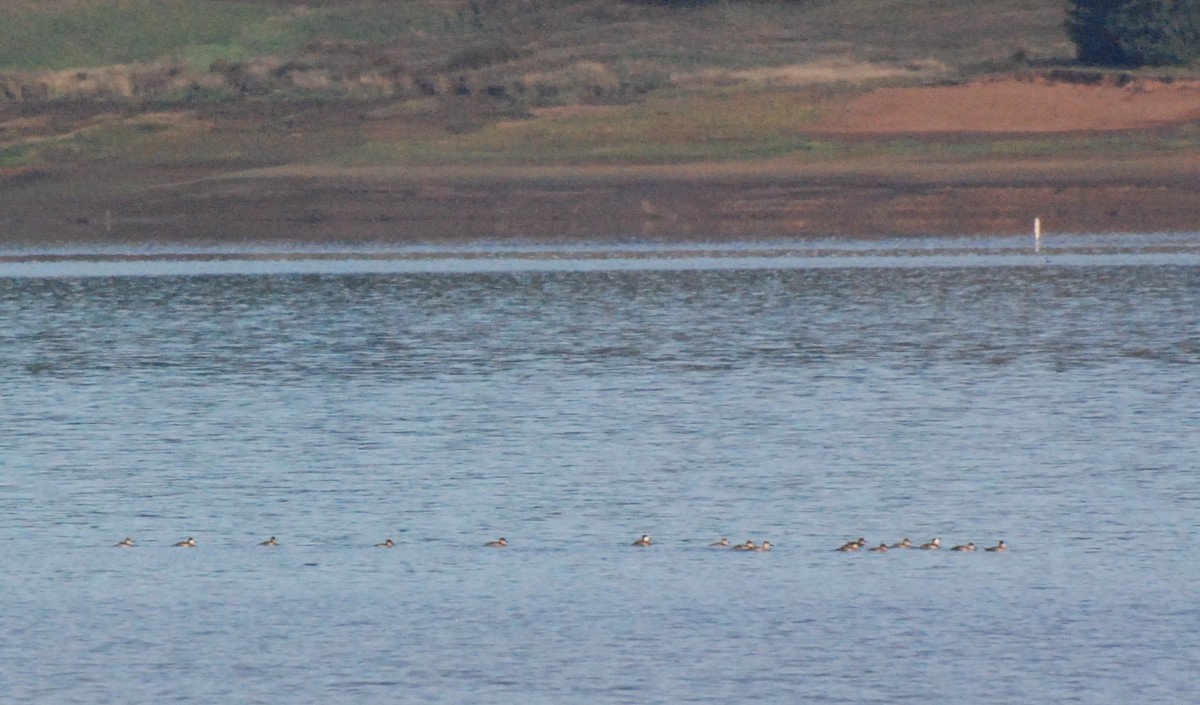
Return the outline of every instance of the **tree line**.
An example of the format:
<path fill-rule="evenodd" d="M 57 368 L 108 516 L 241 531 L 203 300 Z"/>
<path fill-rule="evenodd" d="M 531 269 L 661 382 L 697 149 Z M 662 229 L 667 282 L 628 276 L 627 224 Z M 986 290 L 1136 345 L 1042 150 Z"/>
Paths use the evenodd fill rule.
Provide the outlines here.
<path fill-rule="evenodd" d="M 1090 65 L 1126 67 L 1188 65 L 1200 58 L 1200 0 L 1070 0 L 1066 25 L 1067 31 L 1076 48 L 1079 62 Z"/>

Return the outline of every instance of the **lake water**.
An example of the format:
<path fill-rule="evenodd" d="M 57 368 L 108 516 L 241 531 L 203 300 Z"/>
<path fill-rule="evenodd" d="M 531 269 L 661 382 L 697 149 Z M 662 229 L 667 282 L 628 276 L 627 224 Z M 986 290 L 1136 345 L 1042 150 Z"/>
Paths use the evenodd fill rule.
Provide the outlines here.
<path fill-rule="evenodd" d="M 1034 255 L 1018 240 L 788 244 L 719 247 L 511 248 L 351 252 L 136 250 L 10 252 L 0 257 L 0 698 L 13 703 L 955 703 L 1190 703 L 1200 700 L 1200 568 L 1200 248 L 1194 235 L 1075 239 Z M 1011 545 L 1010 553 L 919 551 L 837 553 L 833 548 L 857 538 Z M 707 548 L 721 536 L 775 543 L 769 554 Z M 656 540 L 648 550 L 628 545 L 644 532 Z M 502 535 L 509 549 L 482 547 Z M 197 549 L 171 547 L 193 535 Z"/>

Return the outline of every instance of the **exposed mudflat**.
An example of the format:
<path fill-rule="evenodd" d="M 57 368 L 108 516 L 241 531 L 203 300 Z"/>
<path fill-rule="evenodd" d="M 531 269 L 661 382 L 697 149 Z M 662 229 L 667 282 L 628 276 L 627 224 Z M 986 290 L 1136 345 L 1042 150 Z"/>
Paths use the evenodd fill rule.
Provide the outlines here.
<path fill-rule="evenodd" d="M 967 85 L 880 89 L 847 99 L 808 128 L 831 139 L 868 142 L 891 138 L 957 140 L 969 143 L 976 135 L 1053 133 L 1079 140 L 1126 130 L 1151 148 L 1031 157 L 970 156 L 971 152 L 936 158 L 884 154 L 843 159 L 810 159 L 804 156 L 755 161 L 626 166 L 346 167 L 282 166 L 229 173 L 176 167 L 135 175 L 144 186 L 124 190 L 99 187 L 133 177 L 117 172 L 88 174 L 97 189 L 64 188 L 54 197 L 57 182 L 77 175 L 14 168 L 0 174 L 0 239 L 10 244 L 178 242 L 196 244 L 240 242 L 449 242 L 487 239 L 568 240 L 725 240 L 789 237 L 858 237 L 1020 233 L 1028 231 L 1035 216 L 1055 232 L 1198 231 L 1200 223 L 1200 152 L 1156 146 L 1156 130 L 1200 121 L 1200 84 L 1134 82 L 1090 85 L 1034 79 L 1005 79 Z"/>

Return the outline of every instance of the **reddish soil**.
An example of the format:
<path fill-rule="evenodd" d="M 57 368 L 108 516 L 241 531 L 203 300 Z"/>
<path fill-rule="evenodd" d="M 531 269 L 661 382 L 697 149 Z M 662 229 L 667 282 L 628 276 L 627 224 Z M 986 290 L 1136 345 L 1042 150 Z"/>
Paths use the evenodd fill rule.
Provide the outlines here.
<path fill-rule="evenodd" d="M 828 115 L 815 127 L 818 131 L 844 133 L 918 133 L 941 132 L 1004 133 L 1052 133 L 1133 130 L 1200 120 L 1200 82 L 1192 81 L 1170 83 L 1142 80 L 1116 85 L 1110 81 L 1091 85 L 1032 78 L 1025 80 L 1004 79 L 957 86 L 882 89 L 867 93 Z"/>

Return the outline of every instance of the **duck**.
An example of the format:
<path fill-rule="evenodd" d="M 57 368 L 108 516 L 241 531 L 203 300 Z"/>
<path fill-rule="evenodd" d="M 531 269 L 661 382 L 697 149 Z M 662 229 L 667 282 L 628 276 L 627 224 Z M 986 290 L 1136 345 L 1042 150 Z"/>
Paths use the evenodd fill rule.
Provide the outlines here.
<path fill-rule="evenodd" d="M 921 545 L 920 548 L 924 550 L 931 550 L 940 549 L 941 547 L 940 543 L 941 541 L 940 537 L 935 537 L 929 542 Z"/>
<path fill-rule="evenodd" d="M 650 546 L 654 543 L 649 535 L 642 535 L 642 537 L 630 544 L 634 546 L 645 547 Z"/>
<path fill-rule="evenodd" d="M 769 541 L 765 540 L 754 550 L 762 552 L 767 552 L 772 549 L 772 545 Z"/>
<path fill-rule="evenodd" d="M 888 547 L 885 543 L 881 543 L 876 547 L 872 548 L 867 551 L 872 552 L 880 552 L 878 553 L 886 552 L 890 549 Z"/>
<path fill-rule="evenodd" d="M 731 542 L 728 538 L 723 538 L 718 541 L 710 544 L 709 543 L 709 547 L 729 547 Z"/>
<path fill-rule="evenodd" d="M 507 539 L 503 537 L 501 537 L 496 540 L 485 543 L 485 547 L 490 547 L 499 548 L 508 546 Z"/>
<path fill-rule="evenodd" d="M 392 539 L 388 538 L 383 542 L 374 545 L 377 547 L 392 548 L 396 545 Z"/>
<path fill-rule="evenodd" d="M 120 547 L 125 548 L 134 547 L 136 542 L 130 537 L 127 537 L 113 546 Z"/>
<path fill-rule="evenodd" d="M 758 546 L 755 546 L 753 541 L 746 539 L 746 543 L 740 543 L 732 548 L 737 551 L 753 551 L 758 550 Z"/>
<path fill-rule="evenodd" d="M 174 547 L 185 547 L 189 548 L 196 547 L 197 543 L 195 539 L 191 537 L 189 537 L 185 540 L 174 543 Z"/>
<path fill-rule="evenodd" d="M 952 551 L 959 551 L 970 552 L 976 550 L 976 545 L 970 542 L 965 545 L 957 545 L 951 548 Z"/>
<path fill-rule="evenodd" d="M 260 542 L 260 546 L 274 547 L 279 545 L 279 543 L 276 538 L 277 537 L 272 536 L 267 541 Z"/>
<path fill-rule="evenodd" d="M 905 549 L 912 548 L 913 544 L 909 538 L 906 537 L 901 541 L 892 545 L 888 548 L 897 549 Z"/>
<path fill-rule="evenodd" d="M 996 546 L 986 548 L 985 550 L 989 552 L 1002 552 L 1010 550 L 1004 540 L 1000 540 Z"/>
<path fill-rule="evenodd" d="M 859 551 L 867 543 L 865 539 L 861 537 L 856 540 L 844 544 L 836 550 L 842 552 L 848 552 Z"/>

